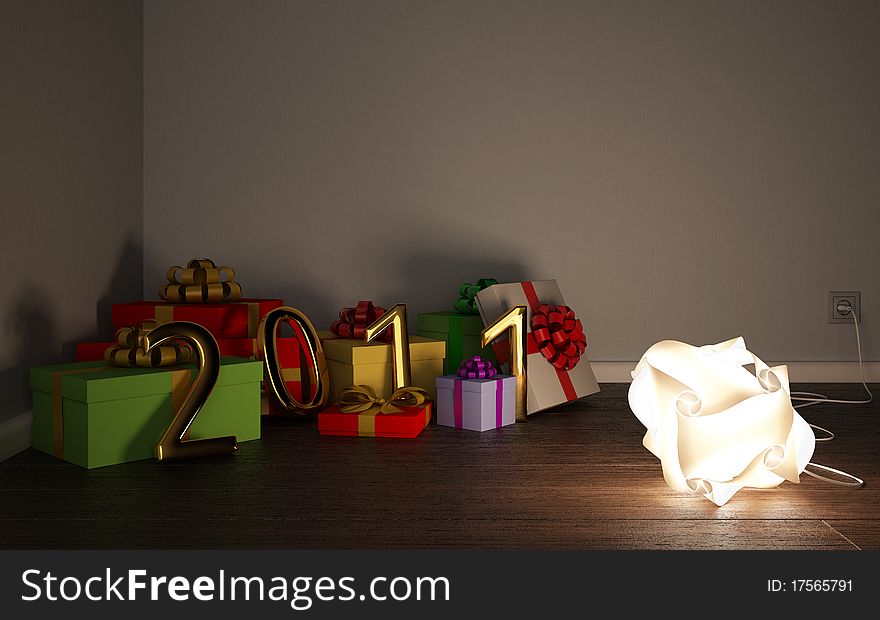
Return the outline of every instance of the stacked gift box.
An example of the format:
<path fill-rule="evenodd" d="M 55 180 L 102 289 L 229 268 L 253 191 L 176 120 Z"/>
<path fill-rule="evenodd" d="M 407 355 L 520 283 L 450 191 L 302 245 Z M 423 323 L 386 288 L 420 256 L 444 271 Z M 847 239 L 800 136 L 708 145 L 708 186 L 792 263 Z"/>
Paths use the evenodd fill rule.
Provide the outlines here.
<path fill-rule="evenodd" d="M 318 429 L 321 434 L 330 435 L 378 437 L 413 438 L 419 435 L 431 420 L 433 404 L 424 388 L 402 387 L 385 397 L 378 396 L 371 386 L 359 385 L 344 389 L 338 402 L 318 414 Z"/>
<path fill-rule="evenodd" d="M 456 305 L 456 312 L 467 312 L 476 306 L 481 318 L 481 325 L 488 326 L 515 306 L 526 307 L 525 325 L 526 391 L 525 414 L 532 414 L 597 392 L 599 388 L 585 353 L 586 337 L 581 321 L 570 307 L 566 305 L 555 280 L 529 281 L 499 284 L 493 280 L 481 280 L 475 286 L 463 285 L 461 298 Z M 483 350 L 464 360 L 457 372 L 437 379 L 437 418 L 439 424 L 468 430 L 483 431 L 502 427 L 514 421 L 516 379 L 499 374 L 492 364 L 496 358 L 501 364 L 508 364 L 510 345 L 506 338 L 499 338 L 492 347 L 495 354 L 493 358 Z M 432 313 L 419 317 L 426 325 L 452 313 Z M 481 341 L 475 340 L 468 345 L 459 345 L 464 350 L 475 351 Z"/>
<path fill-rule="evenodd" d="M 392 345 L 385 334 L 390 335 L 390 329 L 377 340 L 368 343 L 364 341 L 366 327 L 384 315 L 385 309 L 375 305 L 370 301 L 361 301 L 355 306 L 341 309 L 339 319 L 331 325 L 331 330 L 319 332 L 326 359 L 330 383 L 330 402 L 335 404 L 318 415 L 319 432 L 323 434 L 390 437 L 416 437 L 431 419 L 432 403 L 436 396 L 436 378 L 442 375 L 447 343 L 441 340 L 415 335 L 408 337 L 412 388 L 424 392 L 424 397 L 416 396 L 411 392 L 397 394 L 398 406 L 392 405 L 386 406 L 386 399 L 394 400 Z M 363 406 L 344 403 L 346 392 L 355 388 L 363 400 Z"/>
<path fill-rule="evenodd" d="M 184 305 L 158 301 L 148 301 L 114 304 L 111 313 L 113 327 L 119 329 L 146 321 L 151 321 L 160 324 L 176 321 L 187 321 L 199 324 L 209 330 L 215 338 L 221 355 L 226 356 L 260 359 L 257 343 L 257 330 L 262 319 L 268 312 L 284 305 L 282 299 L 253 299 L 243 298 L 234 302 Z M 293 325 L 294 336 L 278 338 L 277 352 L 282 369 L 282 377 L 290 394 L 300 400 L 313 388 L 309 381 L 309 372 L 303 372 L 304 353 L 300 344 L 303 338 L 301 330 Z M 76 348 L 76 359 L 80 362 L 103 360 L 107 349 L 116 344 L 107 342 L 87 342 L 78 344 Z M 262 400 L 262 413 L 271 413 L 265 396 Z"/>
<path fill-rule="evenodd" d="M 395 380 L 394 346 L 391 328 L 366 343 L 367 327 L 383 317 L 386 310 L 366 300 L 342 310 L 329 331 L 317 332 L 327 366 L 327 407 L 318 414 L 318 429 L 322 434 L 359 436 L 416 437 L 436 414 L 439 425 L 481 432 L 514 424 L 518 379 L 503 373 L 510 347 L 502 337 L 491 346 L 481 346 L 481 331 L 513 306 L 526 306 L 527 410 L 529 414 L 599 391 L 585 353 L 586 339 L 580 319 L 565 303 L 554 280 L 501 283 L 483 278 L 473 285 L 463 284 L 452 309 L 418 315 L 419 335 L 408 336 L 408 383 Z M 135 344 L 158 325 L 180 321 L 201 324 L 215 339 L 222 359 L 217 383 L 189 430 L 188 440 L 233 435 L 241 442 L 260 438 L 260 413 L 266 413 L 267 401 L 263 386 L 264 370 L 258 344 L 259 325 L 268 312 L 283 307 L 283 300 L 242 298 L 232 270 L 203 259 L 191 261 L 187 269 L 171 267 L 167 283 L 160 291 L 165 300 L 113 304 L 112 321 L 119 341 L 78 344 L 77 363 L 31 368 L 31 384 L 34 396 L 34 448 L 89 468 L 150 458 L 180 401 L 186 396 L 197 372 L 192 349 L 167 347 L 160 355 L 148 355 Z M 317 394 L 313 371 L 306 372 L 306 338 L 300 326 L 290 322 L 293 335 L 276 337 L 277 360 L 287 392 L 299 402 Z M 405 306 L 400 305 L 394 318 L 406 324 Z"/>
<path fill-rule="evenodd" d="M 378 342 L 365 343 L 361 340 L 340 338 L 325 330 L 319 333 L 324 348 L 330 379 L 330 402 L 338 402 L 344 389 L 356 385 L 367 385 L 374 389 L 378 395 L 389 395 L 392 391 L 392 352 L 390 343 Z M 443 365 L 445 354 L 445 345 L 444 341 L 413 335 L 409 337 L 409 349 L 412 378 L 412 385 L 425 389 L 433 400 L 436 395 L 435 379 L 443 374 Z"/>
<path fill-rule="evenodd" d="M 459 298 L 451 305 L 453 309 L 422 313 L 417 316 L 419 334 L 426 337 L 441 340 L 446 343 L 446 357 L 443 368 L 444 374 L 454 373 L 461 363 L 475 355 L 479 355 L 482 359 L 494 362 L 495 358 L 491 347 L 482 347 L 480 340 L 484 326 L 476 302 L 476 295 L 482 290 L 498 283 L 494 278 L 481 278 L 474 284 L 464 283 L 459 288 Z"/>
<path fill-rule="evenodd" d="M 89 468 L 154 457 L 156 446 L 192 385 L 198 370 L 188 344 L 176 343 L 165 348 L 177 354 L 155 358 L 139 351 L 138 339 L 159 325 L 181 320 L 204 326 L 217 341 L 221 356 L 218 382 L 188 429 L 188 440 L 231 435 L 241 442 L 260 438 L 262 362 L 256 359 L 256 334 L 262 315 L 284 303 L 279 299 L 240 299 L 241 287 L 233 281 L 234 271 L 204 259 L 192 260 L 187 268 L 172 267 L 162 293 L 186 301 L 143 301 L 113 305 L 111 315 L 118 342 L 80 343 L 77 348 L 77 363 L 32 368 L 30 375 L 34 406 L 33 445 L 37 449 Z M 287 361 L 296 373 L 290 386 L 300 386 L 298 348 L 287 347 Z"/>

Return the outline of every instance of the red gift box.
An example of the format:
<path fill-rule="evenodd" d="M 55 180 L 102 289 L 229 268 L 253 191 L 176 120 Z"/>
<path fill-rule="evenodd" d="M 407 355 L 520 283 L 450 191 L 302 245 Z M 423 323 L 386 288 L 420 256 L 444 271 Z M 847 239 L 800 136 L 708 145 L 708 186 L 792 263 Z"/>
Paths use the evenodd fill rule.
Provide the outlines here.
<path fill-rule="evenodd" d="M 294 333 L 294 337 L 276 337 L 276 353 L 281 369 L 281 376 L 290 396 L 298 401 L 303 402 L 314 398 L 317 392 L 317 384 L 313 381 L 314 369 L 309 373 L 310 364 L 307 351 L 308 347 L 302 345 L 306 340 L 303 332 L 299 325 L 292 322 L 288 324 Z M 285 412 L 276 409 L 272 403 L 272 399 L 266 397 L 262 409 L 263 414 L 281 415 Z M 253 343 L 254 356 L 258 359 L 262 359 L 254 338 Z M 263 387 L 265 389 L 265 381 Z"/>
<path fill-rule="evenodd" d="M 417 406 L 398 406 L 399 411 L 391 413 L 378 413 L 378 406 L 367 412 L 353 413 L 342 412 L 337 404 L 318 413 L 318 429 L 320 434 L 342 436 L 362 436 L 414 438 L 427 426 L 431 419 L 432 403 L 430 401 Z"/>
<path fill-rule="evenodd" d="M 173 304 L 163 301 L 145 301 L 112 305 L 112 324 L 115 329 L 130 326 L 146 320 L 154 320 L 160 324 L 176 321 L 187 321 L 196 323 L 206 328 L 218 339 L 255 338 L 261 319 L 271 310 L 284 305 L 281 299 L 253 299 L 243 298 L 235 302 L 195 304 Z"/>
<path fill-rule="evenodd" d="M 305 351 L 301 344 L 301 340 L 296 337 L 278 337 L 276 349 L 281 369 L 281 375 L 287 389 L 291 396 L 300 401 L 305 400 L 302 393 L 313 394 L 316 386 L 310 380 L 310 374 L 302 371 L 308 364 Z M 224 355 L 262 359 L 257 347 L 256 339 L 240 338 L 242 339 L 222 339 L 217 341 L 221 354 Z M 264 413 L 279 414 L 270 404 Z"/>
<path fill-rule="evenodd" d="M 100 361 L 104 360 L 104 355 L 106 350 L 111 347 L 118 346 L 117 342 L 89 342 L 85 343 L 78 343 L 76 347 L 76 362 L 83 362 Z"/>

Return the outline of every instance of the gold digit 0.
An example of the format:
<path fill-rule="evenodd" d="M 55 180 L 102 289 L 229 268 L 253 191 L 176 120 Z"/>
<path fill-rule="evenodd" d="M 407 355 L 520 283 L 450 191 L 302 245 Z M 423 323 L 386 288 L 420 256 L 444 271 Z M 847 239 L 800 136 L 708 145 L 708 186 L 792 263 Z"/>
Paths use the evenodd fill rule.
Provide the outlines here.
<path fill-rule="evenodd" d="M 392 393 L 400 388 L 412 386 L 411 376 L 410 353 L 407 323 L 407 309 L 406 304 L 397 304 L 366 328 L 364 340 L 368 344 L 387 329 L 391 327 L 393 337 L 391 342 L 393 375 Z"/>
<path fill-rule="evenodd" d="M 525 350 L 526 336 L 525 322 L 526 318 L 526 306 L 516 306 L 511 308 L 491 324 L 484 328 L 481 333 L 481 346 L 485 347 L 493 341 L 507 333 L 510 350 L 510 372 L 516 379 L 515 404 L 515 418 L 517 422 L 526 422 L 527 408 L 527 370 Z"/>
<path fill-rule="evenodd" d="M 326 407 L 329 396 L 327 365 L 323 347 L 315 329 L 306 315 L 296 308 L 284 306 L 272 310 L 263 317 L 258 330 L 258 347 L 265 365 L 264 374 L 264 382 L 268 396 L 276 406 L 288 414 L 298 416 L 306 416 Z M 304 393 L 302 402 L 295 399 L 290 393 L 283 380 L 281 367 L 277 353 L 277 332 L 279 324 L 284 321 L 294 323 L 302 330 L 305 342 L 301 343 L 306 348 L 309 375 L 316 386 L 314 396 L 309 399 Z"/>
<path fill-rule="evenodd" d="M 235 436 L 230 436 L 190 440 L 189 435 L 193 423 L 216 384 L 220 370 L 220 355 L 217 343 L 208 330 L 198 324 L 180 321 L 160 325 L 142 337 L 142 343 L 145 353 L 171 340 L 184 340 L 190 343 L 197 356 L 197 374 L 184 399 L 173 415 L 172 420 L 156 447 L 158 461 L 231 453 L 237 449 L 237 440 Z"/>

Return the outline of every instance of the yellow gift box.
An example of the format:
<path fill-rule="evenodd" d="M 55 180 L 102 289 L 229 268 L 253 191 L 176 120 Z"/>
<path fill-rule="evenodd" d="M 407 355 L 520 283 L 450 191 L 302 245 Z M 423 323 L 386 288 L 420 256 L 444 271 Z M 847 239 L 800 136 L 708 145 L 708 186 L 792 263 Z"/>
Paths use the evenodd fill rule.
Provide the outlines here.
<path fill-rule="evenodd" d="M 391 344 L 382 341 L 365 344 L 362 340 L 356 339 L 340 338 L 328 331 L 317 332 L 323 344 L 330 379 L 330 403 L 338 402 L 344 389 L 356 385 L 367 385 L 373 388 L 379 396 L 389 396 L 392 392 L 392 361 Z M 432 400 L 436 398 L 436 378 L 443 375 L 443 364 L 446 353 L 446 342 L 410 334 L 410 356 L 412 380 L 413 387 L 420 387 L 428 392 Z"/>

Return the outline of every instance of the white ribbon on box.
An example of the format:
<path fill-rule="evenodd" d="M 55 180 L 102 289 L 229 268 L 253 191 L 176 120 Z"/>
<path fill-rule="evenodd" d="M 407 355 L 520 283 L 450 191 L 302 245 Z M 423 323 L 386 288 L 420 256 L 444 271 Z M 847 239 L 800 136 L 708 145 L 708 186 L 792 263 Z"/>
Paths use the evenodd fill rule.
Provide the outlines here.
<path fill-rule="evenodd" d="M 747 349 L 742 337 L 712 345 L 698 347 L 675 341 L 661 341 L 647 350 L 632 373 L 633 379 L 629 392 L 629 404 L 635 415 L 647 429 L 643 443 L 661 461 L 664 477 L 670 487 L 683 492 L 700 493 L 721 507 L 741 488 L 772 488 L 786 480 L 797 483 L 814 452 L 815 438 L 811 427 L 792 407 L 786 366 L 769 367 Z M 754 373 L 746 369 L 754 364 Z"/>

